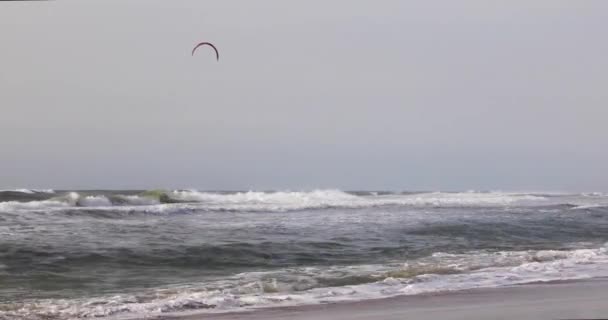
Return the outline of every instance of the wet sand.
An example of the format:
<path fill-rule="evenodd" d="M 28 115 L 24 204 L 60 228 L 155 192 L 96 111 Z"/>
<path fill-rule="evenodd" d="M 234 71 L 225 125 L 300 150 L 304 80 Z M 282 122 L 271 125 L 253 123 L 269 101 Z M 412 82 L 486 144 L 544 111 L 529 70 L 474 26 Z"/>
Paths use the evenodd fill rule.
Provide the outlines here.
<path fill-rule="evenodd" d="M 147 319 L 180 320 L 238 320 L 242 319 L 271 320 L 278 319 L 301 320 L 307 319 L 326 320 L 380 319 L 384 320 L 419 319 L 425 320 L 436 319 L 602 319 L 608 319 L 608 279 L 594 279 L 590 280 L 542 284 L 532 284 L 501 288 L 471 290 L 447 293 L 412 296 L 405 296 L 383 299 L 319 305 L 261 309 L 252 311 L 215 314 L 203 314 L 174 317 L 161 316 Z"/>

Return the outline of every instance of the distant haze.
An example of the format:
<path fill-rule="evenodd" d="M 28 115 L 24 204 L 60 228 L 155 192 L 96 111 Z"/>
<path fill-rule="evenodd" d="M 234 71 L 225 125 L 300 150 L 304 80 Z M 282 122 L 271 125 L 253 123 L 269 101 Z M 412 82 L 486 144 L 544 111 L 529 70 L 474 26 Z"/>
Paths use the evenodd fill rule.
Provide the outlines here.
<path fill-rule="evenodd" d="M 66 0 L 45 2 L 0 2 L 0 188 L 88 188 L 311 189 L 521 190 L 608 191 L 608 1 L 318 1 L 151 1 Z M 201 47 L 193 58 L 189 52 L 198 41 L 214 42 L 221 54 L 219 63 L 209 47 Z"/>

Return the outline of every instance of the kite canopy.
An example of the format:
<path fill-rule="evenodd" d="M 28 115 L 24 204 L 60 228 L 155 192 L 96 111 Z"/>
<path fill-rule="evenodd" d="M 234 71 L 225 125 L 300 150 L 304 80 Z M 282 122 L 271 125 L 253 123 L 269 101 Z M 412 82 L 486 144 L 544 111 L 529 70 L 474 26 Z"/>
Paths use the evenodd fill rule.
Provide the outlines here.
<path fill-rule="evenodd" d="M 208 42 L 201 42 L 194 47 L 192 51 L 192 55 L 194 55 L 195 52 L 200 46 L 207 45 L 214 49 L 214 50 L 216 54 L 216 58 L 219 62 L 219 53 L 216 47 L 212 44 Z"/>

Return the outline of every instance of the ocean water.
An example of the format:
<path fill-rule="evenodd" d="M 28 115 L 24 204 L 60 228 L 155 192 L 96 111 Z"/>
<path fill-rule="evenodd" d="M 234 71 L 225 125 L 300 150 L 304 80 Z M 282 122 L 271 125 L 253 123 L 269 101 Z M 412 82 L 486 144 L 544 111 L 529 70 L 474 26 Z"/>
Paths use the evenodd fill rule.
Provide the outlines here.
<path fill-rule="evenodd" d="M 608 277 L 608 195 L 600 193 L 582 194 L 544 194 L 489 192 L 346 192 L 335 190 L 320 190 L 305 192 L 204 192 L 192 190 L 158 191 L 90 191 L 0 190 L 0 319 L 136 319 L 146 316 L 235 311 L 269 307 L 367 299 L 484 287 L 496 287 L 543 281 Z"/>

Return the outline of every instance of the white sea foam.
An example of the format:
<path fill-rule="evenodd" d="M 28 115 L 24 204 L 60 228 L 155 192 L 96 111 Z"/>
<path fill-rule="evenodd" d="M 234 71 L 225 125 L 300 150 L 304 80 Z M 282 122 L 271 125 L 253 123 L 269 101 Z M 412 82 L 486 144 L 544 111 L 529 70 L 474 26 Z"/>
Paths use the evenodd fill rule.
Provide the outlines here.
<path fill-rule="evenodd" d="M 68 202 L 57 200 L 46 200 L 42 201 L 34 201 L 24 202 L 12 201 L 0 202 L 0 211 L 4 211 L 6 212 L 10 211 L 31 210 L 42 210 L 46 209 L 67 208 L 71 206 Z"/>
<path fill-rule="evenodd" d="M 223 210 L 248 211 L 281 211 L 328 208 L 358 208 L 393 205 L 416 206 L 483 206 L 508 205 L 517 202 L 526 202 L 541 201 L 545 199 L 539 196 L 503 193 L 447 193 L 401 194 L 359 196 L 336 190 L 317 190 L 310 192 L 275 192 L 271 193 L 259 192 L 250 192 L 227 194 L 210 193 L 194 191 L 175 191 L 170 194 L 171 197 L 182 201 L 193 201 L 203 203 L 208 209 Z"/>
<path fill-rule="evenodd" d="M 91 317 L 105 317 L 115 319 L 151 316 L 192 311 L 203 312 L 219 312 L 241 310 L 250 308 L 311 304 L 355 300 L 373 299 L 386 297 L 487 287 L 498 287 L 525 283 L 587 278 L 608 276 L 608 250 L 604 247 L 591 249 L 489 252 L 473 252 L 466 254 L 437 253 L 432 256 L 402 263 L 375 265 L 320 267 L 304 267 L 262 272 L 252 272 L 237 274 L 227 279 L 205 283 L 156 289 L 136 295 L 120 295 L 74 300 L 51 299 L 31 301 L 15 304 L 10 308 L 4 307 L 0 314 L 13 319 L 41 319 L 52 316 L 62 319 L 73 319 Z M 331 285 L 332 281 L 343 285 Z"/>
<path fill-rule="evenodd" d="M 105 207 L 112 206 L 112 203 L 107 197 L 103 196 L 86 196 L 82 197 L 78 196 L 76 201 L 76 205 L 78 206 L 89 207 Z"/>
<path fill-rule="evenodd" d="M 153 207 L 160 204 L 159 200 L 151 197 L 132 195 L 115 195 L 118 203 L 114 203 L 110 198 L 104 195 L 82 195 L 76 192 L 69 192 L 69 193 L 46 200 L 40 200 L 24 202 L 18 201 L 10 201 L 0 202 L 0 211 L 36 211 L 43 210 L 48 211 L 61 210 L 73 208 L 82 209 L 90 208 L 114 210 L 136 210 L 162 212 L 166 210 L 165 206 Z M 173 208 L 178 210 L 180 208 Z"/>
<path fill-rule="evenodd" d="M 105 209 L 164 213 L 179 212 L 183 210 L 224 211 L 256 211 L 279 212 L 310 209 L 341 208 L 351 209 L 386 206 L 441 207 L 545 206 L 568 204 L 574 207 L 573 209 L 584 209 L 608 206 L 608 196 L 597 194 L 591 196 L 582 194 L 576 195 L 548 196 L 533 194 L 498 192 L 466 192 L 456 193 L 438 192 L 407 194 L 379 194 L 357 195 L 336 190 L 316 190 L 308 192 L 257 192 L 253 191 L 232 193 L 200 192 L 195 190 L 188 191 L 172 191 L 162 196 L 180 203 L 161 203 L 161 199 L 152 196 L 138 195 L 83 195 L 73 192 L 44 201 L 32 201 L 28 203 L 18 203 L 14 201 L 0 202 L 0 210 L 54 210 L 71 207 Z"/>
<path fill-rule="evenodd" d="M 591 192 L 587 193 L 582 193 L 583 196 L 590 197 L 604 197 L 608 196 L 608 194 L 601 192 Z"/>
<path fill-rule="evenodd" d="M 6 190 L 0 190 L 0 192 L 16 192 L 29 194 L 40 193 L 47 193 L 51 194 L 56 192 L 52 189 L 30 189 L 20 188 L 22 189 Z"/>
<path fill-rule="evenodd" d="M 167 194 L 170 199 L 188 203 L 168 204 L 160 204 L 160 200 L 152 197 L 132 195 L 116 195 L 115 198 L 121 200 L 116 203 L 104 195 L 89 195 L 83 196 L 76 192 L 71 192 L 63 196 L 43 201 L 34 201 L 23 203 L 13 201 L 7 202 L 0 202 L 0 210 L 39 210 L 75 207 L 92 207 L 100 209 L 109 207 L 113 210 L 120 210 L 168 213 L 167 212 L 184 210 L 255 211 L 267 211 L 278 212 L 309 209 L 338 208 L 361 208 L 383 206 L 424 206 L 447 207 L 482 206 L 505 206 L 513 204 L 536 204 L 544 202 L 544 197 L 527 194 L 516 194 L 496 192 L 486 193 L 467 192 L 463 193 L 444 193 L 438 192 L 414 194 L 394 194 L 382 195 L 372 194 L 363 196 L 351 194 L 337 190 L 317 190 L 309 192 L 257 192 L 221 193 L 190 191 L 174 191 Z"/>
<path fill-rule="evenodd" d="M 572 210 L 582 210 L 599 208 L 608 207 L 608 203 L 604 204 L 593 204 L 579 205 L 575 205 L 575 206 L 570 209 Z"/>

